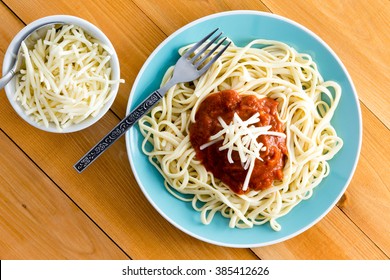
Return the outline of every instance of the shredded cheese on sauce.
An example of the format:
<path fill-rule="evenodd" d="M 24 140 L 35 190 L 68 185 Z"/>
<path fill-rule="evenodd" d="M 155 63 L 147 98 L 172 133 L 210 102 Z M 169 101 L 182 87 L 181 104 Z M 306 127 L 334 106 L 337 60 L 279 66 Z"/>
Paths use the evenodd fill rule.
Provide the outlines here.
<path fill-rule="evenodd" d="M 230 164 L 234 163 L 232 156 L 233 151 L 238 152 L 242 167 L 247 170 L 247 174 L 243 184 L 242 190 L 245 191 L 248 189 L 249 182 L 254 168 L 256 159 L 263 161 L 263 160 L 260 156 L 260 151 L 266 151 L 266 146 L 261 142 L 256 141 L 260 135 L 268 135 L 286 138 L 285 134 L 281 132 L 270 131 L 271 126 L 255 126 L 260 120 L 259 118 L 260 114 L 256 113 L 247 120 L 244 121 L 235 113 L 232 121 L 228 124 L 220 117 L 217 118 L 222 127 L 220 131 L 210 137 L 210 141 L 200 146 L 201 151 L 202 150 L 222 140 L 223 140 L 222 144 L 219 148 L 220 151 L 227 150 L 227 158 Z"/>
<path fill-rule="evenodd" d="M 231 45 L 203 76 L 191 83 L 181 83 L 170 89 L 151 113 L 143 116 L 138 123 L 142 137 L 142 151 L 164 179 L 164 186 L 172 196 L 189 205 L 172 203 L 172 207 L 191 207 L 198 212 L 200 221 L 205 225 L 225 222 L 219 219 L 226 219 L 230 228 L 247 228 L 268 226 L 275 231 L 283 230 L 278 218 L 284 217 L 287 219 L 292 210 L 303 201 L 311 198 L 324 178 L 332 172 L 329 162 L 343 148 L 343 142 L 330 122 L 336 111 L 342 95 L 342 89 L 336 82 L 323 79 L 315 62 L 310 55 L 299 52 L 282 42 L 256 39 L 244 46 Z M 202 103 L 211 95 L 225 90 L 236 90 L 238 94 L 245 94 L 271 98 L 278 102 L 277 111 L 279 119 L 285 129 L 287 154 L 282 172 L 284 177 L 280 180 L 274 180 L 269 188 L 258 190 L 251 190 L 238 195 L 222 181 L 214 176 L 197 157 L 197 151 L 191 142 L 190 125 L 196 124 L 196 116 Z M 170 67 L 160 84 L 165 85 L 172 75 L 174 67 Z M 251 180 L 255 177 L 257 165 L 263 165 L 266 159 L 261 152 L 264 162 L 256 160 Z M 240 157 L 235 151 L 232 157 L 240 167 Z M 179 54 L 185 53 L 192 45 L 187 45 L 179 50 Z M 209 135 L 201 139 L 202 143 L 211 142 Z M 219 148 L 222 141 L 218 140 L 215 146 Z M 243 168 L 243 173 L 242 183 L 245 178 L 246 172 Z M 225 119 L 229 124 L 232 119 Z"/>
<path fill-rule="evenodd" d="M 112 97 L 110 93 L 112 84 L 125 82 L 121 80 L 111 80 L 111 69 L 110 65 L 111 51 L 99 41 L 90 36 L 79 27 L 72 25 L 65 25 L 57 31 L 54 27 L 47 32 L 45 36 L 37 41 L 33 48 L 29 50 L 24 42 L 21 46 L 25 62 L 17 78 L 15 99 L 19 101 L 25 110 L 26 114 L 31 116 L 36 122 L 47 127 L 53 122 L 59 131 L 73 124 L 79 123 L 88 118 L 96 116 L 108 100 Z"/>

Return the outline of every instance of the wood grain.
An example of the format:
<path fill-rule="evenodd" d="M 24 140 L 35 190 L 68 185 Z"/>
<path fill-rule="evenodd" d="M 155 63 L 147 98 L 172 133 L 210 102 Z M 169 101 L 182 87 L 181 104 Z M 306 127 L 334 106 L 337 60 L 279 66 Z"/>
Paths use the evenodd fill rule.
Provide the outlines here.
<path fill-rule="evenodd" d="M 296 1 L 292 4 L 287 0 L 276 1 L 262 0 L 273 13 L 288 17 L 307 27 L 317 34 L 336 52 L 347 68 L 354 82 L 360 99 L 385 125 L 389 130 L 390 126 L 390 98 L 383 98 L 386 89 L 390 88 L 390 80 L 387 75 L 390 71 L 390 56 L 387 49 L 390 44 L 389 28 L 390 24 L 390 2 L 383 0 L 364 1 L 360 0 L 336 1 L 326 1 L 316 0 L 312 1 L 300 0 Z"/>
<path fill-rule="evenodd" d="M 55 259 L 125 259 L 129 257 L 92 222 L 45 174 L 42 170 L 31 161 L 1 130 L 0 135 L 0 160 L 1 164 L 0 173 L 0 219 L 1 223 L 0 232 L 0 259 L 44 259 L 48 258 Z M 0 8 L 0 18 L 10 24 L 5 28 L 0 28 L 0 35 L 5 40 L 0 40 L 0 54 L 1 62 L 9 41 L 24 26 L 22 22 L 14 16 L 10 10 L 1 3 Z M 4 90 L 1 90 L 2 104 L 10 109 L 10 105 L 5 97 Z"/>
<path fill-rule="evenodd" d="M 252 249 L 261 259 L 274 259 L 323 260 L 368 259 L 389 259 L 359 228 L 355 226 L 353 222 L 341 212 L 339 208 L 335 207 L 327 216 L 312 228 L 294 238 L 281 243 L 261 248 Z M 357 242 L 360 245 L 356 246 Z"/>
<path fill-rule="evenodd" d="M 106 33 L 117 50 L 121 65 L 122 77 L 126 79 L 111 110 L 98 123 L 83 131 L 70 134 L 50 134 L 31 127 L 16 115 L 1 89 L 0 96 L 1 111 L 0 116 L 0 167 L 0 195 L 0 258 L 32 259 L 37 258 L 101 258 L 170 259 L 390 259 L 389 184 L 389 145 L 383 145 L 389 138 L 389 100 L 383 90 L 390 85 L 384 73 L 388 73 L 389 58 L 383 45 L 389 45 L 389 35 L 384 26 L 389 26 L 389 2 L 376 0 L 366 4 L 362 1 L 295 1 L 293 5 L 286 1 L 229 0 L 221 1 L 138 0 L 128 1 L 79 1 L 7 0 L 0 4 L 0 37 L 0 65 L 8 44 L 24 24 L 44 16 L 55 14 L 69 14 L 81 17 L 95 24 Z M 364 124 L 363 145 L 357 170 L 346 193 L 346 201 L 333 209 L 328 215 L 309 230 L 285 242 L 261 248 L 237 249 L 216 246 L 194 239 L 177 229 L 160 216 L 147 200 L 137 185 L 129 165 L 124 139 L 117 142 L 82 174 L 77 174 L 72 166 L 83 154 L 114 126 L 125 113 L 131 86 L 140 68 L 151 52 L 169 35 L 184 25 L 202 16 L 235 9 L 247 9 L 269 11 L 283 15 L 305 25 L 323 38 L 336 52 L 347 67 L 354 81 L 360 97 Z"/>
<path fill-rule="evenodd" d="M 16 117 L 9 107 L 5 114 L 6 118 L 2 115 L 0 119 L 12 139 L 23 139 L 17 143 L 46 174 L 94 220 L 127 254 L 136 259 L 176 258 L 181 259 L 256 259 L 257 257 L 249 250 L 222 248 L 198 241 L 178 230 L 161 217 L 148 202 L 139 188 L 131 172 L 123 139 L 116 143 L 103 155 L 98 160 L 98 164 L 92 164 L 83 174 L 78 174 L 72 167 L 78 158 L 103 135 L 107 128 L 101 124 L 112 127 L 118 119 L 110 113 L 100 122 L 85 131 L 68 135 L 53 135 L 33 129 L 27 125 L 20 124 L 24 131 L 14 128 L 13 124 Z M 0 102 L 5 102 L 4 98 L 0 98 Z M 46 147 L 51 147 L 49 152 Z M 27 134 L 23 138 L 22 134 Z"/>
<path fill-rule="evenodd" d="M 120 62 L 121 72 L 121 78 L 125 79 L 126 83 L 120 85 L 119 92 L 113 105 L 112 110 L 119 116 L 124 117 L 127 106 L 127 103 L 132 84 L 142 65 L 150 54 L 166 37 L 156 25 L 154 25 L 146 15 L 142 13 L 134 3 L 130 1 L 111 1 L 109 5 L 105 0 L 89 1 L 77 1 L 73 0 L 49 1 L 49 2 L 41 0 L 17 1 L 4 1 L 26 24 L 42 17 L 58 14 L 66 14 L 80 17 L 93 23 L 106 34 L 115 48 Z"/>
<path fill-rule="evenodd" d="M 33 162 L 29 161 L 26 155 L 16 147 L 12 141 L 6 137 L 5 133 L 0 132 L 0 160 L 2 164 L 0 171 L 0 223 L 0 259 L 127 259 L 126 254 L 111 240 L 47 177 L 43 173 Z"/>
<path fill-rule="evenodd" d="M 221 248 L 196 240 L 173 227 L 156 212 L 147 201 L 138 187 L 131 172 L 123 139 L 117 143 L 99 159 L 99 164 L 94 164 L 85 172 L 81 175 L 77 174 L 72 166 L 90 147 L 118 122 L 118 118 L 110 112 L 101 121 L 85 131 L 66 135 L 56 134 L 50 134 L 33 128 L 19 118 L 8 103 L 5 95 L 0 95 L 0 103 L 6 105 L 0 117 L 2 128 L 29 156 L 45 173 L 49 177 L 70 197 L 130 256 L 137 259 L 170 258 L 185 259 L 189 258 L 208 259 L 257 259 L 256 255 L 249 249 L 239 249 Z M 24 12 L 30 15 L 34 12 L 40 12 L 31 6 L 31 13 Z M 3 32 L 7 32 L 6 27 L 1 25 Z M 23 21 L 29 22 L 30 18 Z"/>
<path fill-rule="evenodd" d="M 348 200 L 341 208 L 342 210 L 365 234 L 379 246 L 387 256 L 390 256 L 390 214 L 390 196 L 390 177 L 389 173 L 390 153 L 390 146 L 382 143 L 386 139 L 390 139 L 390 131 L 370 112 L 366 106 L 362 106 L 363 126 L 365 127 L 363 135 L 363 143 L 360 160 L 358 164 L 356 172 L 346 193 Z"/>
<path fill-rule="evenodd" d="M 287 1 L 271 1 L 265 0 L 264 3 L 274 12 L 292 19 L 308 27 L 322 38 L 334 49 L 346 66 L 355 84 L 362 107 L 363 123 L 363 142 L 360 160 L 354 177 L 347 191 L 348 202 L 341 209 L 368 237 L 373 240 L 388 257 L 390 256 L 390 215 L 379 213 L 389 213 L 390 207 L 390 178 L 389 169 L 390 155 L 389 145 L 383 145 L 383 141 L 388 142 L 390 135 L 389 127 L 390 121 L 390 99 L 384 97 L 383 89 L 390 87 L 390 79 L 383 77 L 383 73 L 389 73 L 390 57 L 383 46 L 390 45 L 390 37 L 387 30 L 390 25 L 390 2 L 386 1 L 322 1 L 312 1 L 309 10 L 307 1 L 294 1 L 294 5 L 288 5 Z"/>
<path fill-rule="evenodd" d="M 155 0 L 144 1 L 140 0 L 132 0 L 140 9 L 168 36 L 178 29 L 189 23 L 202 17 L 216 13 L 234 10 L 248 10 L 269 11 L 267 7 L 260 1 L 246 0 L 238 1 L 234 0 L 216 1 L 180 1 L 180 7 L 178 7 L 178 1 L 172 0 L 163 1 Z"/>
<path fill-rule="evenodd" d="M 161 27 L 165 34 L 170 34 L 182 26 L 195 19 L 209 14 L 226 10 L 237 8 L 234 4 L 228 1 L 230 3 L 219 6 L 214 1 L 208 8 L 199 8 L 204 3 L 197 3 L 198 7 L 193 7 L 193 3 L 187 2 L 183 5 L 186 6 L 178 11 L 175 5 L 174 1 L 166 1 L 163 3 L 160 1 L 136 1 L 137 5 L 148 15 L 151 20 Z M 379 193 L 382 193 L 379 200 L 379 204 L 385 206 L 382 210 L 387 210 L 386 207 L 386 202 L 389 201 L 387 187 L 383 180 L 382 183 L 376 184 L 377 189 Z M 312 255 L 313 258 L 343 258 L 343 256 L 333 254 L 331 250 L 319 250 Z M 355 189 L 359 190 L 359 188 L 350 187 L 351 199 L 352 200 L 348 207 L 354 205 L 364 205 L 365 196 L 361 196 L 357 199 L 354 198 Z M 248 2 L 240 2 L 240 5 L 246 9 L 250 9 L 267 10 L 267 7 L 264 6 L 255 1 L 249 1 L 250 5 L 247 5 Z M 388 132 L 384 126 L 377 122 L 377 121 L 365 108 L 364 112 L 368 114 L 371 119 L 370 121 L 375 123 L 377 129 L 382 134 L 380 139 L 387 139 L 384 134 Z M 326 23 L 322 22 L 315 26 L 318 30 L 323 32 L 331 28 Z M 378 239 L 380 240 L 388 240 L 384 237 L 388 234 L 388 226 L 385 226 L 384 230 L 379 232 L 382 236 Z M 335 243 L 335 250 L 337 253 L 337 244 L 340 239 L 340 235 L 335 238 L 330 236 L 333 233 L 329 233 L 329 237 L 327 237 Z M 373 158 L 381 155 L 377 152 L 374 152 L 369 164 L 375 161 Z M 383 219 L 379 215 L 371 219 L 372 223 L 378 222 L 377 219 Z M 340 43 L 340 37 L 333 40 L 330 38 L 331 43 L 332 42 Z M 352 223 L 351 225 L 354 229 L 354 231 L 359 232 L 359 228 Z M 316 243 L 310 242 L 314 239 L 309 239 L 307 246 L 311 246 Z M 347 258 L 351 255 L 358 256 L 352 252 L 349 254 L 345 254 L 344 257 Z M 386 241 L 384 246 L 387 253 L 389 247 Z M 375 143 L 368 143 L 377 146 L 378 143 L 373 139 L 369 139 Z M 193 8 L 196 13 L 191 13 L 185 12 Z M 372 246 L 374 244 L 368 239 L 365 241 Z M 371 256 L 373 252 L 367 251 L 366 256 Z M 389 67 L 382 63 L 377 67 Z M 375 255 L 384 257 L 385 255 L 378 253 L 380 250 Z M 164 10 L 164 16 L 161 16 L 161 10 Z M 379 169 L 384 169 L 387 167 L 382 165 Z M 287 5 L 285 2 L 284 8 L 287 6 L 295 6 L 293 5 Z M 327 9 L 333 10 L 333 7 L 328 7 Z M 365 214 L 362 208 L 361 215 Z M 366 255 L 364 253 L 359 256 L 362 257 Z M 350 61 L 349 56 L 345 60 Z M 365 178 L 367 181 L 373 178 Z M 298 257 L 300 251 L 296 251 Z M 353 187 L 356 180 L 352 182 Z M 267 255 L 267 257 L 271 257 L 274 255 Z M 364 149 L 363 153 L 365 154 L 366 150 Z M 264 257 L 260 254 L 257 254 L 261 257 Z M 325 12 L 322 8 L 321 12 Z M 351 18 L 347 18 L 348 22 Z M 348 237 L 344 237 L 344 239 L 348 239 Z M 189 14 L 192 16 L 185 16 Z M 345 235 L 348 236 L 349 232 Z M 360 234 L 364 237 L 363 233 Z"/>

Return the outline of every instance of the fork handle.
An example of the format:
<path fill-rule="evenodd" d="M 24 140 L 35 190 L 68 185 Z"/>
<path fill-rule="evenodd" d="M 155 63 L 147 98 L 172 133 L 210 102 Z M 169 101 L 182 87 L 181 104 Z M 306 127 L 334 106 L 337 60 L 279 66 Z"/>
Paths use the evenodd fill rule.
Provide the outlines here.
<path fill-rule="evenodd" d="M 73 166 L 80 173 L 85 169 L 116 141 L 145 114 L 160 100 L 167 90 L 166 86 L 162 88 L 153 92 L 122 120 L 105 136 Z"/>
<path fill-rule="evenodd" d="M 8 83 L 14 76 L 15 74 L 15 72 L 12 68 L 4 77 L 0 78 L 0 89 L 4 88 Z"/>

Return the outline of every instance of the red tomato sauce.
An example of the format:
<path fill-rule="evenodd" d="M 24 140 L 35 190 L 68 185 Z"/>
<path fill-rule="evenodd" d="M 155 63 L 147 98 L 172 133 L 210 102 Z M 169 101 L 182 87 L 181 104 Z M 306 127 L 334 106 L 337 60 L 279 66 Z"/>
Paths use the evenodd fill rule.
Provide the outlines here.
<path fill-rule="evenodd" d="M 243 121 L 247 120 L 257 112 L 261 115 L 259 117 L 260 121 L 254 126 L 272 126 L 271 131 L 284 132 L 283 125 L 279 120 L 277 114 L 277 110 L 278 102 L 270 98 L 266 98 L 260 99 L 253 95 L 239 95 L 235 90 L 225 90 L 211 95 L 202 102 L 199 107 L 195 117 L 195 121 L 190 128 L 190 140 L 196 152 L 197 159 L 199 159 L 208 171 L 212 172 L 214 176 L 226 184 L 234 192 L 238 194 L 242 194 L 252 190 L 263 190 L 269 188 L 274 180 L 281 180 L 283 177 L 283 169 L 287 152 L 285 138 L 276 136 L 264 135 L 259 136 L 257 141 L 263 143 L 266 147 L 265 151 L 260 152 L 260 156 L 263 160 L 256 159 L 254 169 L 252 173 L 247 191 L 243 191 L 242 187 L 248 171 L 243 168 L 237 151 L 233 151 L 232 157 L 235 163 L 230 163 L 227 158 L 227 150 L 219 151 L 222 140 L 202 150 L 201 151 L 200 146 L 209 142 L 209 137 L 220 131 L 222 127 L 217 118 L 221 117 L 227 124 L 231 123 L 234 113 L 237 113 Z"/>

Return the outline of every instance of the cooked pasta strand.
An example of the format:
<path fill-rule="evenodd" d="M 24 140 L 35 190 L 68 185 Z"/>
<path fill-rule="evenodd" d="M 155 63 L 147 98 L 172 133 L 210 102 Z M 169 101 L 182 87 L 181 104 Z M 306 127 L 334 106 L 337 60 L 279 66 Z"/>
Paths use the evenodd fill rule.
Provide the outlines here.
<path fill-rule="evenodd" d="M 218 212 L 229 220 L 229 227 L 245 228 L 268 223 L 275 232 L 282 228 L 277 219 L 287 214 L 300 202 L 311 197 L 313 190 L 329 173 L 329 161 L 341 148 L 344 142 L 337 135 L 330 121 L 339 102 L 341 94 L 341 87 L 335 81 L 324 81 L 315 63 L 308 54 L 299 53 L 291 47 L 281 42 L 265 40 L 254 40 L 246 46 L 240 47 L 232 45 L 204 75 L 192 83 L 179 84 L 169 90 L 167 94 L 153 110 L 151 115 L 143 117 L 139 122 L 141 132 L 145 138 L 142 149 L 166 180 L 166 188 L 178 198 L 188 202 L 188 194 L 192 195 L 192 206 L 201 213 L 200 217 L 204 224 L 209 224 Z M 195 114 L 200 103 L 210 94 L 231 88 L 241 94 L 254 94 L 260 98 L 269 97 L 279 101 L 278 114 L 285 127 L 288 156 L 284 168 L 283 180 L 274 182 L 270 188 L 260 191 L 251 191 L 243 195 L 237 195 L 205 169 L 201 162 L 196 157 L 188 135 L 189 127 L 195 120 Z M 172 67 L 165 74 L 162 84 L 165 84 L 172 74 Z M 180 55 L 191 46 L 186 46 L 179 50 Z M 326 95 L 326 102 L 320 99 Z M 147 143 L 153 144 L 151 149 Z"/>

